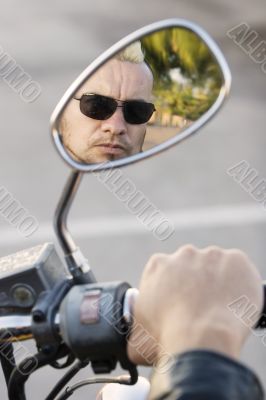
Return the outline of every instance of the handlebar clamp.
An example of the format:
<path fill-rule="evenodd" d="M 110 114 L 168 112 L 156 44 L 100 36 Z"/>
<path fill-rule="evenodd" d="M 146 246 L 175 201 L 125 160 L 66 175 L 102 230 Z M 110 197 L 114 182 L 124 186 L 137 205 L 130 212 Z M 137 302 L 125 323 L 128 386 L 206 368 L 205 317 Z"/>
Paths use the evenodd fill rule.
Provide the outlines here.
<path fill-rule="evenodd" d="M 127 338 L 130 328 L 123 316 L 123 304 L 126 292 L 130 287 L 129 283 L 121 282 L 110 282 L 106 283 L 99 283 L 74 286 L 69 292 L 63 301 L 60 308 L 60 332 L 65 342 L 78 359 L 90 361 L 93 369 L 95 373 L 108 373 L 115 369 L 118 360 L 124 369 L 129 370 L 134 366 L 129 360 L 126 352 Z"/>

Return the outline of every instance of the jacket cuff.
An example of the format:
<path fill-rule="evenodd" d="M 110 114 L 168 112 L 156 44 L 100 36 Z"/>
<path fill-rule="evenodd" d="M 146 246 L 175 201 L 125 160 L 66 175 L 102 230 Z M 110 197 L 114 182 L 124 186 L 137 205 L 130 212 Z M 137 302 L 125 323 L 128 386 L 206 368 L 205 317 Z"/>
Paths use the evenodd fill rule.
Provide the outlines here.
<path fill-rule="evenodd" d="M 262 387 L 257 377 L 251 370 L 240 363 L 226 356 L 216 352 L 207 350 L 193 350 L 174 356 L 170 368 L 164 373 L 154 370 L 151 380 L 151 390 L 149 400 L 158 400 L 162 399 L 173 400 L 199 400 L 203 399 L 228 400 L 263 400 L 264 398 Z"/>

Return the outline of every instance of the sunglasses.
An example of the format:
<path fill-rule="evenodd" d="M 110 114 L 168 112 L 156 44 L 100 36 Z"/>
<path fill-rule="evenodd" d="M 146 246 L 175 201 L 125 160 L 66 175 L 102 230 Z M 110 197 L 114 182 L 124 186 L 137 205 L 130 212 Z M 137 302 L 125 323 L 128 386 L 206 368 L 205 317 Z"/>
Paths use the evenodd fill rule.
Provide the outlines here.
<path fill-rule="evenodd" d="M 124 118 L 127 123 L 132 124 L 142 124 L 148 122 L 152 115 L 155 110 L 154 104 L 139 100 L 133 100 L 119 101 L 113 98 L 96 94 L 84 94 L 79 98 L 73 98 L 80 101 L 80 110 L 84 115 L 93 119 L 100 120 L 106 120 L 114 114 L 118 107 L 122 108 Z"/>

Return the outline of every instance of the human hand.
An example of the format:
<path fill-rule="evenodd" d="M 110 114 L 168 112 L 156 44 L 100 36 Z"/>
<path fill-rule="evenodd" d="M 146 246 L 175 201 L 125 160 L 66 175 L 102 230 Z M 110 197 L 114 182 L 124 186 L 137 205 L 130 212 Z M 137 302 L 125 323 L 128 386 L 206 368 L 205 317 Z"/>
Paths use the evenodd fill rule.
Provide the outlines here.
<path fill-rule="evenodd" d="M 134 307 L 134 324 L 128 344 L 128 356 L 136 364 L 153 364 L 158 361 L 160 356 L 158 348 L 163 348 L 166 353 L 175 354 L 194 349 L 207 349 L 221 352 L 234 358 L 238 357 L 241 349 L 250 332 L 250 327 L 245 324 L 229 309 L 228 305 L 244 295 L 260 312 L 263 302 L 263 294 L 261 278 L 256 268 L 243 252 L 235 249 L 224 250 L 215 246 L 200 250 L 188 244 L 170 255 L 162 254 L 156 254 L 151 257 L 144 270 L 140 284 L 140 292 Z M 153 339 L 144 341 L 139 346 L 141 336 L 147 336 L 147 331 Z M 153 349 L 150 353 L 153 357 L 144 357 L 152 341 Z M 154 340 L 158 343 L 159 347 L 154 346 Z"/>

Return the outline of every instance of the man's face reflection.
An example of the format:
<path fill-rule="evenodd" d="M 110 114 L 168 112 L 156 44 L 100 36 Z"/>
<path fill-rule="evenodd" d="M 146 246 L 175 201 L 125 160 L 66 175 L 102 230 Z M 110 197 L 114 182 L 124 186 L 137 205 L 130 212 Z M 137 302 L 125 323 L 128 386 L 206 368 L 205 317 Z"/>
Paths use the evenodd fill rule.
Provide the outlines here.
<path fill-rule="evenodd" d="M 97 163 L 114 160 L 130 156 L 140 152 L 145 138 L 146 127 L 146 123 L 137 125 L 127 123 L 124 118 L 122 108 L 118 107 L 112 116 L 105 120 L 96 120 L 88 117 L 81 113 L 79 101 L 73 99 L 64 112 L 61 125 L 61 130 L 63 138 L 63 142 L 71 156 L 77 161 L 87 163 Z M 143 100 L 147 102 L 151 102 L 151 96 L 153 83 L 153 79 L 151 71 L 145 63 L 134 63 L 112 59 L 97 71 L 79 90 L 75 97 L 79 98 L 86 93 L 92 93 L 110 97 L 119 100 Z"/>

